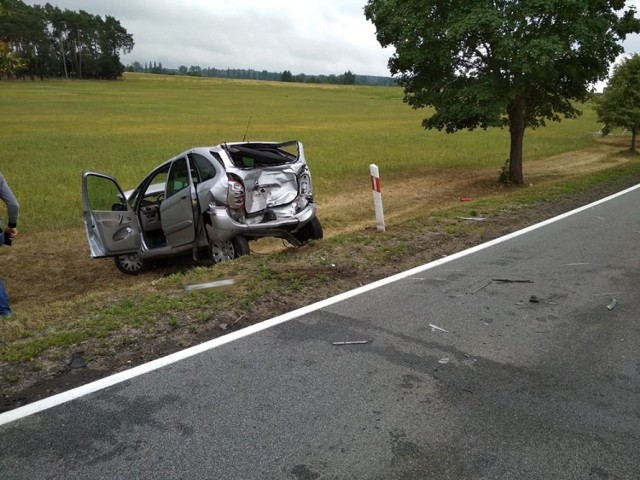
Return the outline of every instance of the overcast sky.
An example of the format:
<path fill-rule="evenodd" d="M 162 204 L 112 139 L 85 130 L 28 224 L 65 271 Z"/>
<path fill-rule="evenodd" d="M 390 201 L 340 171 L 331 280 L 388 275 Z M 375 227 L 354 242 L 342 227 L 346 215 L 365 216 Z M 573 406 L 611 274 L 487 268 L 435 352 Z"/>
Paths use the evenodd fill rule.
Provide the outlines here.
<path fill-rule="evenodd" d="M 240 68 L 280 72 L 287 69 L 295 74 L 341 74 L 348 70 L 358 74 L 389 76 L 387 62 L 393 51 L 383 49 L 376 40 L 374 26 L 365 19 L 363 10 L 367 0 L 71 0 L 48 0 L 50 4 L 69 10 L 84 10 L 92 14 L 114 16 L 134 38 L 135 46 L 131 54 L 121 56 L 121 61 L 126 64 L 134 62 L 161 62 L 164 68 L 176 68 L 180 65 L 221 68 Z M 47 0 L 27 0 L 27 4 L 44 4 Z"/>
<path fill-rule="evenodd" d="M 394 51 L 381 48 L 376 39 L 374 26 L 365 19 L 363 11 L 366 0 L 47 0 L 52 4 L 64 9 L 114 16 L 134 38 L 135 46 L 132 53 L 120 57 L 123 64 L 153 62 L 160 62 L 166 68 L 176 68 L 181 65 L 220 68 L 239 68 L 279 72 L 289 69 L 293 74 L 304 73 L 310 75 L 343 73 L 349 70 L 356 74 L 390 76 L 386 63 Z M 624 44 L 626 53 L 640 53 L 640 37 L 632 34 Z M 626 1 L 640 10 L 640 0 Z M 43 4 L 47 1 L 27 1 L 26 4 Z"/>

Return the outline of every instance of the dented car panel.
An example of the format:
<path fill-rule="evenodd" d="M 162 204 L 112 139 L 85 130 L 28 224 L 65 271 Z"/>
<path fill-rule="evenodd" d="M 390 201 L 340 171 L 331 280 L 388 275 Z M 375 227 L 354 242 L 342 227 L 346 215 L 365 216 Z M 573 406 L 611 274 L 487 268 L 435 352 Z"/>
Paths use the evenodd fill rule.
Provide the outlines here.
<path fill-rule="evenodd" d="M 126 273 L 140 273 L 146 261 L 192 251 L 195 258 L 204 249 L 214 261 L 226 260 L 249 253 L 247 241 L 264 237 L 284 238 L 296 247 L 310 240 L 322 238 L 322 229 L 318 219 L 310 173 L 301 143 L 297 141 L 283 142 L 239 142 L 190 149 L 156 167 L 134 190 L 123 192 L 114 178 L 95 172 L 83 172 L 83 208 L 89 246 L 93 257 L 114 256 L 119 269 Z M 104 197 L 99 204 L 90 200 L 98 195 Z M 118 228 L 107 228 L 115 223 L 119 223 Z M 124 243 L 121 238 L 125 233 L 128 239 Z M 99 185 L 103 181 L 111 184 Z"/>

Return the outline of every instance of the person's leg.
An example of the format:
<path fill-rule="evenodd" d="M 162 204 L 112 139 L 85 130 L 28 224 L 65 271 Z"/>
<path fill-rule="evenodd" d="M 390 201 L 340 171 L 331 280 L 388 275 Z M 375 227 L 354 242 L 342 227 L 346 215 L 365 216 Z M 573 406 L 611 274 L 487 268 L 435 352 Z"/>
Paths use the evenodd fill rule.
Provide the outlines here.
<path fill-rule="evenodd" d="M 11 310 L 9 304 L 9 298 L 4 287 L 4 285 L 0 279 L 0 316 L 7 316 L 11 314 Z"/>

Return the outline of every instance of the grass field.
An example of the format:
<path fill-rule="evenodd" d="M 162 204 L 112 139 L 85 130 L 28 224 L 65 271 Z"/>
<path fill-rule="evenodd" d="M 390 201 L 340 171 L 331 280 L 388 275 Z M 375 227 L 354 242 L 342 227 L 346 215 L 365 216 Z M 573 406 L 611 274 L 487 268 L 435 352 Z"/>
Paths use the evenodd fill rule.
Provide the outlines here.
<path fill-rule="evenodd" d="M 508 154 L 508 131 L 498 129 L 448 134 L 421 128 L 426 111 L 415 111 L 402 102 L 401 89 L 384 87 L 324 86 L 130 74 L 122 81 L 0 82 L 0 166 L 21 204 L 19 237 L 12 248 L 1 248 L 2 277 L 11 296 L 14 316 L 0 322 L 0 391 L 19 392 L 45 378 L 65 374 L 70 352 L 84 350 L 92 372 L 108 373 L 214 336 L 262 319 L 463 248 L 540 218 L 526 209 L 559 197 L 586 191 L 600 184 L 640 175 L 640 162 L 622 152 L 626 146 L 623 136 L 604 141 L 593 133 L 600 129 L 590 105 L 584 105 L 584 116 L 525 133 L 525 188 L 505 188 L 495 182 Z M 325 240 L 296 250 L 260 240 L 250 256 L 216 266 L 187 263 L 161 268 L 139 277 L 124 277 L 108 260 L 90 260 L 81 215 L 81 171 L 90 169 L 114 175 L 127 190 L 159 163 L 191 147 L 243 139 L 248 126 L 247 140 L 301 140 L 312 172 L 319 215 L 325 229 Z M 372 209 L 368 166 L 373 162 L 380 167 L 388 232 L 376 235 Z M 235 277 L 234 289 L 185 294 L 182 285 Z M 484 216 L 491 221 L 466 223 L 457 217 Z M 460 196 L 472 196 L 473 202 L 460 203 Z"/>
<path fill-rule="evenodd" d="M 164 160 L 192 147 L 242 139 L 248 126 L 247 140 L 284 140 L 297 139 L 303 141 L 314 177 L 318 199 L 352 187 L 368 176 L 368 164 L 377 163 L 385 179 L 409 177 L 432 170 L 491 166 L 499 170 L 508 156 L 508 130 L 462 132 L 452 135 L 422 129 L 421 122 L 428 112 L 413 110 L 402 102 L 402 92 L 399 88 L 330 86 L 242 81 L 134 74 L 128 74 L 123 82 L 71 81 L 47 82 L 1 82 L 0 87 L 0 109 L 3 119 L 0 135 L 0 167 L 22 203 L 21 228 L 23 232 L 76 227 L 81 225 L 80 192 L 80 174 L 82 170 L 96 170 L 114 175 L 125 189 L 133 187 L 151 169 Z M 527 163 L 559 153 L 587 148 L 594 144 L 593 131 L 598 130 L 592 110 L 587 106 L 583 117 L 526 133 L 524 157 Z"/>

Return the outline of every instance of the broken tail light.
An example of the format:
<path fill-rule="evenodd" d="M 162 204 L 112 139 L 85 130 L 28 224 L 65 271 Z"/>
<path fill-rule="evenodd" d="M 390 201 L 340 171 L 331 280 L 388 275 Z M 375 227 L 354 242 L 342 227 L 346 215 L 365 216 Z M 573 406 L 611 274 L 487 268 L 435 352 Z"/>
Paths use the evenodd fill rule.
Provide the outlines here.
<path fill-rule="evenodd" d="M 299 178 L 299 186 L 300 194 L 303 195 L 311 195 L 312 191 L 311 179 L 309 174 L 307 173 L 303 173 Z"/>
<path fill-rule="evenodd" d="M 228 179 L 227 204 L 230 209 L 239 210 L 244 209 L 245 203 L 245 189 L 243 183 L 239 179 L 229 176 Z"/>

